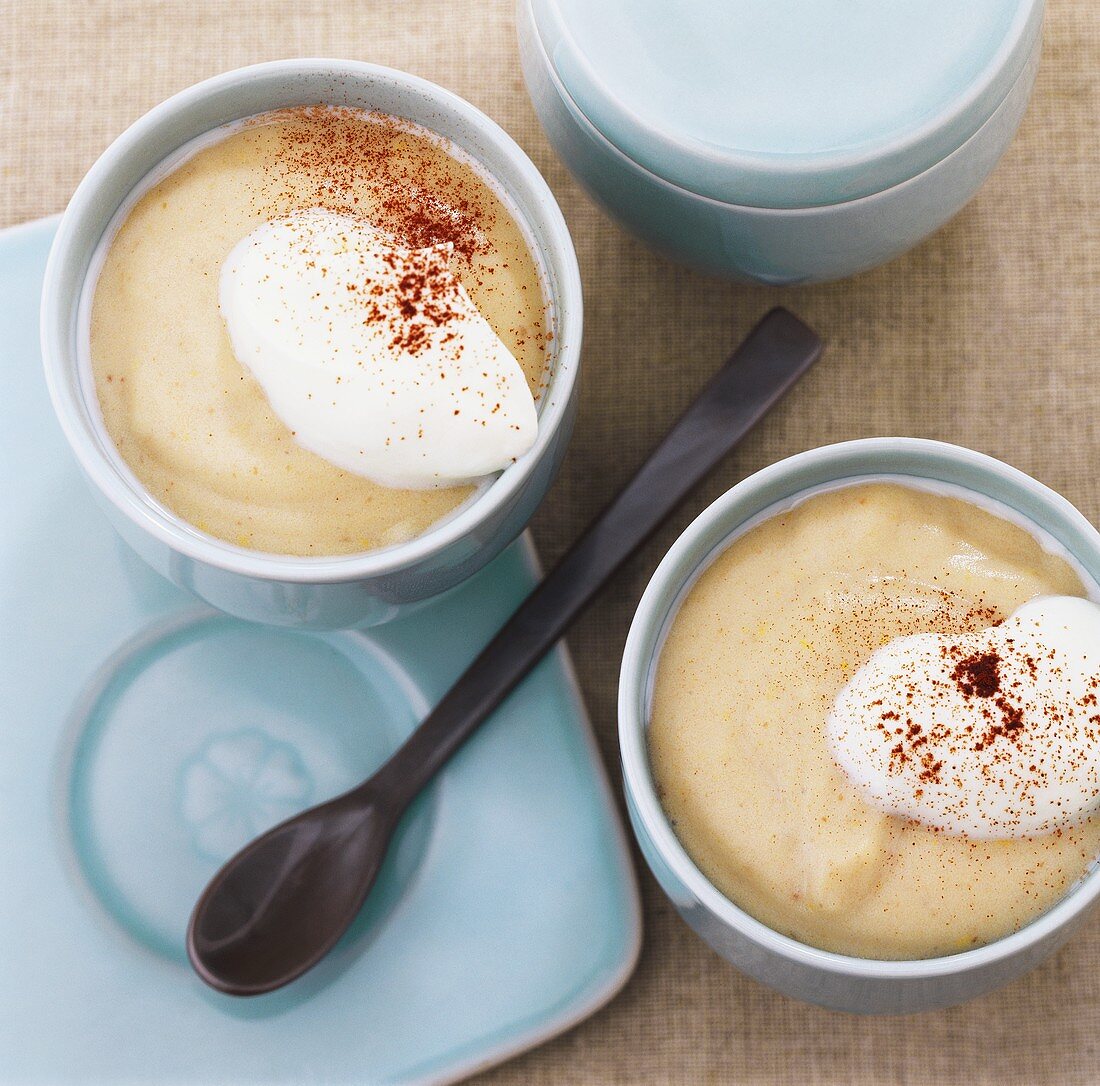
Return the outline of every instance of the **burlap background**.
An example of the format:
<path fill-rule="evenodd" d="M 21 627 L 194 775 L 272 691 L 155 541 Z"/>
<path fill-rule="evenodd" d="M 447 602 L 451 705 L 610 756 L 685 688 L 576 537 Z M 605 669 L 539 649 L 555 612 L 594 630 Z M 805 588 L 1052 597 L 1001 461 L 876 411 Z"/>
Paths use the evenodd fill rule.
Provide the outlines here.
<path fill-rule="evenodd" d="M 756 317 L 780 299 L 816 326 L 829 342 L 828 356 L 609 591 L 570 639 L 608 765 L 617 766 L 614 707 L 618 660 L 630 616 L 650 570 L 686 521 L 741 476 L 790 453 L 832 441 L 868 435 L 917 435 L 956 441 L 1004 458 L 1063 492 L 1095 520 L 1100 513 L 1096 468 L 1100 437 L 1095 320 L 1100 262 L 1100 4 L 1095 0 L 1051 0 L 1038 92 L 1016 144 L 976 201 L 947 229 L 901 261 L 850 282 L 783 293 L 709 281 L 655 258 L 598 214 L 555 160 L 529 106 L 518 71 L 510 0 L 277 0 L 183 0 L 177 3 L 0 1 L 0 226 L 58 211 L 86 168 L 114 136 L 151 105 L 192 82 L 240 64 L 295 55 L 362 58 L 407 69 L 454 89 L 497 119 L 533 157 L 559 198 L 579 250 L 587 306 L 581 415 L 564 474 L 534 524 L 544 558 L 557 556 Z M 1016 985 L 962 1008 L 906 1020 L 859 1020 L 798 1005 L 733 972 L 693 936 L 643 871 L 647 929 L 644 954 L 634 980 L 612 1005 L 573 1032 L 485 1077 L 495 1083 L 712 1081 L 753 1084 L 944 1083 L 1100 1083 L 1100 915 L 1053 961 Z"/>

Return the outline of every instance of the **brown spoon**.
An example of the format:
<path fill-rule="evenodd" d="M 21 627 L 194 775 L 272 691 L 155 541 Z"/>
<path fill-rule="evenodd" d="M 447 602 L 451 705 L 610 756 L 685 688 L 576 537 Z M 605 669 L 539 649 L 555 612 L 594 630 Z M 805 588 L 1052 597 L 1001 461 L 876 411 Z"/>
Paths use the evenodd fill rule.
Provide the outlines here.
<path fill-rule="evenodd" d="M 682 499 L 796 382 L 822 352 L 819 337 L 790 313 L 778 307 L 765 316 L 689 407 L 626 486 L 529 596 L 409 738 L 371 778 L 351 791 L 281 823 L 245 847 L 218 871 L 194 907 L 187 933 L 187 952 L 197 973 L 209 986 L 234 996 L 267 993 L 300 977 L 331 950 L 360 910 L 378 874 L 395 828 L 409 803 L 552 646 L 625 560 L 643 543 Z"/>

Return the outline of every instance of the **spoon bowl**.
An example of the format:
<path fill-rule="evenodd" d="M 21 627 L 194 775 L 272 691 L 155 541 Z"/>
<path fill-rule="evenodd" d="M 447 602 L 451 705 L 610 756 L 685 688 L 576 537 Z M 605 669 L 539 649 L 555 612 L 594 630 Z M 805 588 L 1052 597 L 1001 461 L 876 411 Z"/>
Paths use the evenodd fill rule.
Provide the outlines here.
<path fill-rule="evenodd" d="M 400 814 L 368 783 L 278 824 L 241 850 L 209 883 L 193 911 L 187 934 L 187 953 L 201 979 L 216 990 L 235 995 L 257 995 L 279 988 L 309 970 L 331 950 L 360 910 L 379 873 Z"/>

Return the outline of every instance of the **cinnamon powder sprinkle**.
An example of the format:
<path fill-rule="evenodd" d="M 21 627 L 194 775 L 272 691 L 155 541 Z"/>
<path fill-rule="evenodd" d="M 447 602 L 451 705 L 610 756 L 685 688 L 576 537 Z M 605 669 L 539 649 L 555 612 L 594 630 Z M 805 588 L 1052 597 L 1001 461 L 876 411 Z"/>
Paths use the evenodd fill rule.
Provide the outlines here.
<path fill-rule="evenodd" d="M 1026 808 L 1031 792 L 1049 784 L 1054 767 L 1043 754 L 1027 767 L 1027 779 L 1019 779 L 1013 756 L 1044 735 L 1049 742 L 1070 713 L 1085 715 L 1094 742 L 1100 742 L 1100 711 L 1089 715 L 1088 709 L 1100 709 L 1100 675 L 1089 679 L 1086 693 L 1063 708 L 1033 704 L 1031 680 L 1044 668 L 1056 667 L 1054 651 L 1036 656 L 1008 637 L 1003 644 L 1009 659 L 999 651 L 971 651 L 949 640 L 938 649 L 951 681 L 931 680 L 934 697 L 961 696 L 980 724 L 960 722 L 939 722 L 929 731 L 891 708 L 885 708 L 882 698 L 868 703 L 877 711 L 875 726 L 888 746 L 889 772 L 894 776 L 909 772 L 922 785 L 962 786 L 962 782 L 943 779 L 944 760 L 931 752 L 929 746 L 954 758 L 968 752 L 982 756 L 982 775 L 989 785 L 1004 788 L 1010 780 Z M 1078 770 L 1084 763 L 1085 752 L 1060 749 L 1061 772 Z M 901 691 L 907 704 L 928 696 L 929 688 L 914 681 L 904 684 Z M 918 787 L 914 794 L 920 799 L 924 788 Z M 1001 626 L 1000 618 L 991 625 Z"/>
<path fill-rule="evenodd" d="M 370 192 L 372 223 L 412 249 L 444 245 L 466 262 L 490 250 L 486 234 L 496 216 L 474 187 L 457 171 L 443 171 L 407 149 L 412 130 L 420 140 L 431 136 L 430 132 L 383 113 L 321 104 L 269 112 L 245 124 L 278 124 L 279 139 L 256 212 L 262 218 L 277 218 L 300 191 L 303 180 L 315 191 L 315 205 L 340 215 L 362 214 L 360 192 Z"/>
<path fill-rule="evenodd" d="M 417 355 L 432 343 L 435 329 L 466 318 L 460 299 L 460 284 L 449 268 L 447 247 L 438 247 L 387 253 L 385 260 L 396 276 L 397 297 L 391 297 L 389 290 L 380 283 L 349 284 L 348 291 L 356 296 L 348 301 L 360 306 L 363 324 L 383 324 L 390 335 L 390 347 L 408 354 Z M 453 332 L 445 332 L 439 342 L 445 346 L 457 339 Z M 457 359 L 462 349 L 462 344 L 454 344 L 453 353 Z M 440 380 L 446 380 L 446 372 L 440 372 Z"/>
<path fill-rule="evenodd" d="M 441 162 L 458 162 L 448 141 L 417 124 L 380 112 L 320 103 L 267 112 L 245 121 L 243 126 L 272 126 L 276 134 L 274 153 L 264 164 L 265 175 L 250 206 L 258 219 L 274 220 L 301 209 L 305 192 L 308 204 L 337 214 L 364 218 L 404 248 L 431 252 L 410 261 L 401 283 L 403 298 L 399 322 L 388 306 L 384 318 L 393 326 L 392 346 L 416 355 L 431 341 L 432 331 L 454 318 L 453 297 L 459 285 L 447 273 L 447 266 L 469 285 L 494 293 L 491 234 L 497 225 L 498 208 L 483 180 L 465 169 L 453 170 L 422 151 L 423 140 L 435 141 L 446 153 Z M 515 338 L 519 348 L 531 340 L 547 355 L 554 337 L 548 321 L 532 319 Z M 348 296 L 358 295 L 364 306 L 364 321 L 383 316 L 370 299 L 368 283 L 348 285 Z M 544 369 L 532 394 L 538 402 L 549 382 L 549 373 Z M 533 313 L 542 306 L 541 296 L 525 302 Z"/>

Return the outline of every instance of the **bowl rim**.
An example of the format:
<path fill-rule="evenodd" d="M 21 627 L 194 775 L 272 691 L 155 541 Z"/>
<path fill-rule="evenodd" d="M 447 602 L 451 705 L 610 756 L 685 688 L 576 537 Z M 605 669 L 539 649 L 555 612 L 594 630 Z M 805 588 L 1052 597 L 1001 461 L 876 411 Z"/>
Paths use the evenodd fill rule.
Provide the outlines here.
<path fill-rule="evenodd" d="M 931 113 L 893 135 L 853 145 L 816 151 L 785 152 L 709 144 L 695 137 L 684 137 L 622 104 L 597 71 L 564 22 L 556 0 L 517 0 L 520 29 L 536 43 L 543 67 L 558 91 L 586 121 L 625 157 L 678 189 L 725 204 L 781 210 L 834 206 L 847 201 L 794 200 L 772 208 L 757 194 L 774 188 L 777 182 L 790 186 L 821 184 L 820 177 L 855 175 L 887 160 L 905 164 L 934 144 L 938 136 L 949 135 L 939 156 L 915 168 L 911 164 L 889 171 L 890 179 L 855 199 L 887 191 L 919 176 L 967 143 L 986 124 L 1028 68 L 1028 58 L 1041 40 L 1047 0 L 1013 0 L 1015 7 L 1002 39 L 981 68 L 975 70 L 970 81 Z M 736 197 L 708 178 L 718 169 L 736 178 L 739 193 Z M 563 47 L 574 74 L 582 76 L 579 89 L 563 72 L 557 58 Z M 598 120 L 592 103 L 606 107 Z M 648 154 L 638 154 L 638 147 L 649 147 Z"/>
<path fill-rule="evenodd" d="M 568 424 L 578 374 L 583 314 L 581 281 L 575 251 L 564 217 L 547 183 L 522 148 L 492 119 L 455 93 L 408 72 L 361 61 L 306 57 L 267 62 L 229 70 L 179 91 L 138 118 L 107 147 L 82 179 L 60 220 L 44 273 L 40 326 L 42 353 L 50 399 L 67 440 L 91 483 L 128 521 L 177 553 L 217 569 L 254 578 L 297 584 L 343 583 L 389 576 L 427 561 L 476 531 L 481 524 L 515 500 L 545 454 L 551 450 L 559 428 Z M 80 234 L 90 222 L 102 236 L 117 208 L 102 209 L 101 190 L 132 152 L 170 126 L 174 118 L 205 99 L 258 80 L 303 76 L 326 77 L 388 84 L 454 118 L 508 159 L 525 194 L 524 206 L 518 208 L 527 226 L 546 240 L 540 252 L 550 274 L 557 346 L 543 400 L 536 440 L 531 449 L 453 513 L 406 543 L 350 555 L 312 557 L 285 555 L 248 549 L 208 535 L 154 500 L 136 479 L 127 479 L 102 445 L 114 446 L 101 423 L 65 378 L 80 366 L 69 347 L 75 313 L 62 303 L 60 285 L 64 267 L 78 256 Z"/>
<path fill-rule="evenodd" d="M 719 526 L 728 535 L 757 514 L 738 515 L 738 506 L 775 481 L 794 476 L 810 464 L 840 464 L 857 456 L 894 451 L 958 465 L 1020 486 L 1043 505 L 1094 540 L 1100 569 L 1100 532 L 1064 497 L 1025 473 L 993 457 L 950 443 L 917 438 L 883 437 L 847 441 L 812 449 L 779 461 L 743 479 L 699 514 L 676 540 L 651 577 L 632 621 L 624 650 L 618 698 L 619 745 L 628 804 L 656 853 L 690 894 L 720 922 L 777 957 L 817 971 L 849 978 L 906 981 L 958 975 L 986 968 L 1034 947 L 1073 921 L 1100 897 L 1100 863 L 1095 863 L 1059 902 L 1016 932 L 974 949 L 929 958 L 896 960 L 864 958 L 819 949 L 778 932 L 734 904 L 698 868 L 676 836 L 657 797 L 650 770 L 646 740 L 647 724 L 642 712 L 652 660 L 660 649 L 658 638 L 672 604 L 667 604 L 670 586 L 675 585 L 674 600 L 715 549 L 702 543 Z M 837 482 L 874 473 L 841 471 L 833 479 Z M 793 496 L 820 484 L 793 489 Z M 898 475 L 886 469 L 882 475 Z"/>

